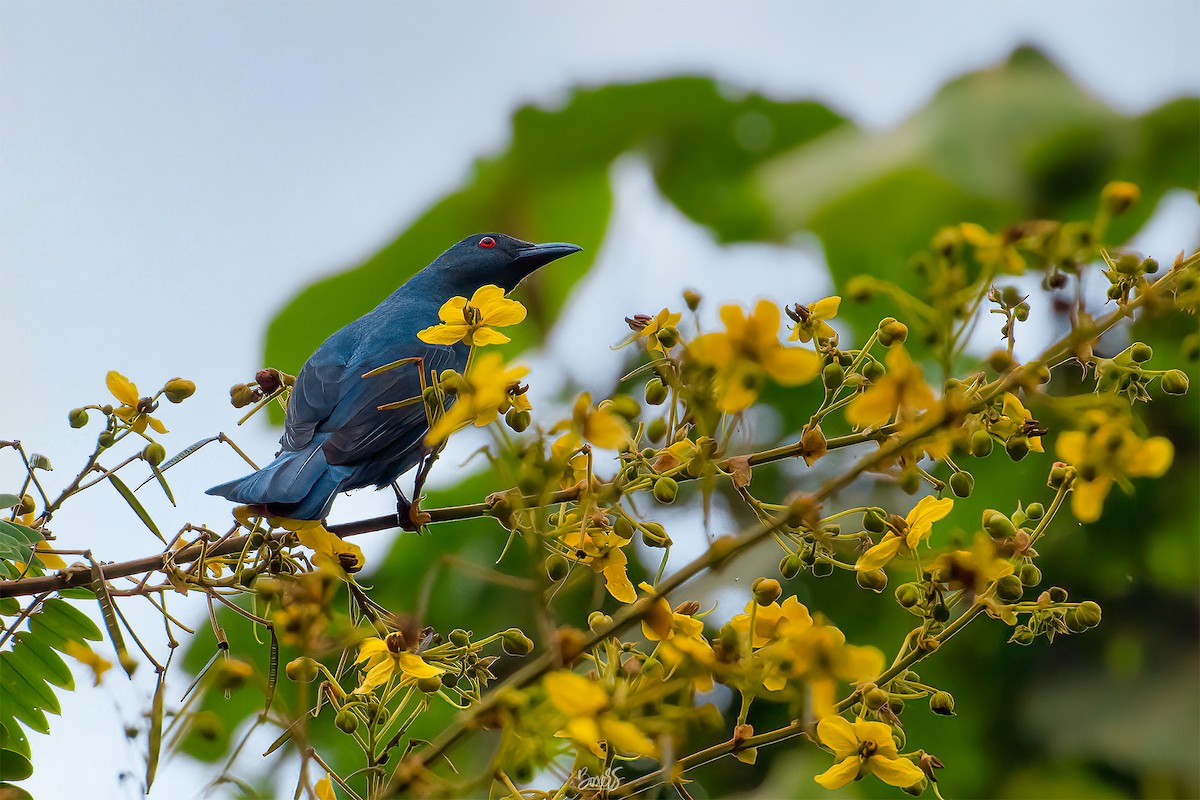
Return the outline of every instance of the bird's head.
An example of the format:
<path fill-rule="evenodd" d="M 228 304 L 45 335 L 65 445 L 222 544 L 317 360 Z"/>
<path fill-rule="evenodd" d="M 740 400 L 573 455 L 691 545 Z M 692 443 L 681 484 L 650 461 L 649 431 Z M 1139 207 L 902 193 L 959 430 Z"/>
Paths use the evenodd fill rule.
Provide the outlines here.
<path fill-rule="evenodd" d="M 563 243 L 534 244 L 501 233 L 488 233 L 469 236 L 447 250 L 431 266 L 443 273 L 455 290 L 467 296 L 481 286 L 492 284 L 502 287 L 506 292 L 511 291 L 524 278 L 545 264 L 581 250 L 578 245 Z"/>

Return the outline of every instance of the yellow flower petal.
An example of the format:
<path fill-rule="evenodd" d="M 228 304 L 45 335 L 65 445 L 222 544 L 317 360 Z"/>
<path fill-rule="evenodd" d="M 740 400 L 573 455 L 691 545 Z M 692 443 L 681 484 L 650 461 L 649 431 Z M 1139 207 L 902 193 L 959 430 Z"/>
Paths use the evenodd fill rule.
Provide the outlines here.
<path fill-rule="evenodd" d="M 1084 461 L 1086 456 L 1087 435 L 1081 431 L 1068 431 L 1061 434 L 1057 439 L 1056 450 L 1058 457 L 1065 462 L 1074 465 L 1078 465 Z"/>
<path fill-rule="evenodd" d="M 576 673 L 564 670 L 547 673 L 544 683 L 549 699 L 561 711 L 569 716 L 576 717 L 595 714 L 607 704 L 608 700 L 607 694 L 600 684 Z"/>
<path fill-rule="evenodd" d="M 140 398 L 136 385 L 119 372 L 115 371 L 108 371 L 106 378 L 106 385 L 113 396 L 126 406 L 136 407 Z"/>
<path fill-rule="evenodd" d="M 808 306 L 812 318 L 820 320 L 824 320 L 832 318 L 836 315 L 839 309 L 841 300 L 840 296 L 831 296 L 817 301 Z"/>
<path fill-rule="evenodd" d="M 764 353 L 762 365 L 769 375 L 779 384 L 788 386 L 802 384 L 815 378 L 820 373 L 821 359 L 814 351 L 798 348 L 781 347 Z"/>
<path fill-rule="evenodd" d="M 373 666 L 365 675 L 360 686 L 355 689 L 353 693 L 360 694 L 370 692 L 376 687 L 388 683 L 394 676 L 397 670 L 397 663 L 390 657 Z"/>
<path fill-rule="evenodd" d="M 417 679 L 428 679 L 442 674 L 446 671 L 441 668 L 427 663 L 418 655 L 408 652 L 402 652 L 397 655 L 400 668 L 405 674 Z"/>
<path fill-rule="evenodd" d="M 332 785 L 331 779 L 328 774 L 314 785 L 314 790 L 318 800 L 336 800 L 336 795 Z"/>
<path fill-rule="evenodd" d="M 831 790 L 839 788 L 857 779 L 861 762 L 856 754 L 845 758 L 824 772 L 814 777 L 815 781 L 825 788 Z"/>
<path fill-rule="evenodd" d="M 859 745 L 859 739 L 852 724 L 840 716 L 830 716 L 820 720 L 817 725 L 817 734 L 820 741 L 827 746 L 833 749 L 837 758 L 841 759 L 850 754 L 856 753 Z"/>
<path fill-rule="evenodd" d="M 527 314 L 525 307 L 520 303 L 514 300 L 503 299 L 493 303 L 487 307 L 483 319 L 484 324 L 490 326 L 508 326 L 517 324 L 524 320 Z"/>
<path fill-rule="evenodd" d="M 616 564 L 606 567 L 603 571 L 607 589 L 612 596 L 619 601 L 626 603 L 632 603 L 636 601 L 636 592 L 628 577 L 624 560 L 620 564 Z"/>
<path fill-rule="evenodd" d="M 478 346 L 482 346 L 496 344 L 502 344 L 511 341 L 510 337 L 498 331 L 488 327 L 482 327 L 467 335 L 466 343 Z"/>
<path fill-rule="evenodd" d="M 920 782 L 924 776 L 922 770 L 915 764 L 907 759 L 896 757 L 890 759 L 877 754 L 868 759 L 866 766 L 868 770 L 881 780 L 890 785 L 902 788 L 906 788 Z"/>
<path fill-rule="evenodd" d="M 869 388 L 863 393 L 854 398 L 846 409 L 845 418 L 853 425 L 860 428 L 870 427 L 887 423 L 897 410 L 896 398 L 892 392 L 887 390 L 886 386 L 875 385 Z"/>
<path fill-rule="evenodd" d="M 879 543 L 870 548 L 860 556 L 855 565 L 856 570 L 863 571 L 869 571 L 881 568 L 896 556 L 899 550 L 902 538 L 893 534 L 887 534 Z"/>
<path fill-rule="evenodd" d="M 1111 487 L 1112 479 L 1107 476 L 1099 476 L 1095 481 L 1086 481 L 1078 480 L 1073 484 L 1071 506 L 1073 515 L 1081 522 L 1088 523 L 1096 521 L 1101 515 L 1104 500 Z"/>
<path fill-rule="evenodd" d="M 634 753 L 646 756 L 655 756 L 657 749 L 653 742 L 632 723 L 613 719 L 606 717 L 601 719 L 599 723 L 601 735 L 615 750 L 625 753 Z"/>
<path fill-rule="evenodd" d="M 439 310 L 439 317 L 444 323 L 464 325 L 464 309 L 467 303 L 467 298 L 460 296 L 454 296 L 444 303 Z"/>
<path fill-rule="evenodd" d="M 168 431 L 164 424 L 159 420 L 155 418 L 147 416 L 146 419 L 150 427 L 160 434 L 166 434 Z"/>
<path fill-rule="evenodd" d="M 1173 457 L 1173 444 L 1164 437 L 1154 437 L 1143 442 L 1123 464 L 1125 470 L 1128 475 L 1136 477 L 1159 477 L 1165 473 L 1172 463 Z"/>
<path fill-rule="evenodd" d="M 452 345 L 460 341 L 466 331 L 465 326 L 460 325 L 456 326 L 443 324 L 431 326 L 420 331 L 417 335 L 420 340 L 429 344 Z"/>

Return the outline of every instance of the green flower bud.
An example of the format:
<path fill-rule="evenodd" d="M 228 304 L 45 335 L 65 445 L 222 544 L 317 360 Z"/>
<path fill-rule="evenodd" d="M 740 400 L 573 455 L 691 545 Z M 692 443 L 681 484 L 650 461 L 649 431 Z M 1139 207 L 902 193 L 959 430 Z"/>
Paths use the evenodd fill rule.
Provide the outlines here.
<path fill-rule="evenodd" d="M 1048 479 L 1048 486 L 1053 489 L 1058 489 L 1066 479 L 1067 475 L 1067 470 L 1065 466 L 1055 466 L 1050 471 Z"/>
<path fill-rule="evenodd" d="M 662 476 L 655 481 L 653 487 L 653 492 L 654 496 L 659 502 L 671 504 L 676 498 L 678 491 L 678 484 L 674 479 L 666 476 Z"/>
<path fill-rule="evenodd" d="M 288 662 L 285 668 L 285 673 L 290 680 L 300 683 L 309 683 L 316 679 L 319 671 L 317 663 L 313 659 L 306 657 L 300 657 Z"/>
<path fill-rule="evenodd" d="M 654 548 L 666 548 L 672 543 L 664 528 L 661 524 L 652 522 L 643 523 L 642 536 L 642 541 L 646 546 Z"/>
<path fill-rule="evenodd" d="M 456 628 L 449 633 L 448 638 L 451 643 L 458 647 L 467 647 L 470 643 L 471 635 L 469 631 L 461 628 Z"/>
<path fill-rule="evenodd" d="M 641 414 L 641 408 L 635 399 L 626 394 L 619 394 L 611 397 L 612 408 L 615 413 L 630 421 L 635 419 Z"/>
<path fill-rule="evenodd" d="M 877 711 L 889 702 L 890 697 L 888 692 L 876 686 L 874 686 L 863 693 L 863 702 L 870 711 Z"/>
<path fill-rule="evenodd" d="M 915 468 L 904 470 L 901 474 L 899 480 L 899 485 L 902 491 L 910 495 L 914 494 L 920 489 L 921 481 L 921 475 Z"/>
<path fill-rule="evenodd" d="M 825 387 L 831 391 L 842 385 L 845 375 L 843 368 L 836 361 L 825 366 L 822 371 L 822 380 Z"/>
<path fill-rule="evenodd" d="M 866 511 L 863 516 L 863 526 L 865 530 L 874 533 L 882 533 L 887 527 L 884 515 L 882 509 L 872 508 Z"/>
<path fill-rule="evenodd" d="M 1132 362 L 1140 364 L 1149 361 L 1153 355 L 1153 349 L 1147 344 L 1140 342 L 1134 342 L 1128 349 L 1129 355 Z"/>
<path fill-rule="evenodd" d="M 346 734 L 352 734 L 356 732 L 359 725 L 359 720 L 356 714 L 352 710 L 343 708 L 335 717 L 335 726 Z"/>
<path fill-rule="evenodd" d="M 442 688 L 443 682 L 440 675 L 433 675 L 428 677 L 418 678 L 416 682 L 417 687 L 422 693 L 429 694 L 435 693 Z"/>
<path fill-rule="evenodd" d="M 501 637 L 501 643 L 502 649 L 507 655 L 524 656 L 530 654 L 534 649 L 534 643 L 520 629 L 514 628 L 510 628 L 503 633 Z"/>
<path fill-rule="evenodd" d="M 922 776 L 920 780 L 911 786 L 903 787 L 902 790 L 905 794 L 916 797 L 921 796 L 928 787 L 928 778 Z"/>
<path fill-rule="evenodd" d="M 835 568 L 832 562 L 827 559 L 820 559 L 815 561 L 812 567 L 813 575 L 819 578 L 827 577 L 833 574 Z"/>
<path fill-rule="evenodd" d="M 970 473 L 963 471 L 953 473 L 950 477 L 949 483 L 951 490 L 956 497 L 963 498 L 969 497 L 973 490 L 974 484 L 974 478 Z"/>
<path fill-rule="evenodd" d="M 1189 389 L 1190 382 L 1188 375 L 1181 370 L 1172 369 L 1162 375 L 1160 384 L 1164 392 L 1170 395 L 1184 395 Z"/>
<path fill-rule="evenodd" d="M 933 606 L 933 619 L 939 622 L 944 622 L 948 621 L 950 614 L 949 608 L 940 600 Z"/>
<path fill-rule="evenodd" d="M 624 539 L 632 539 L 636 530 L 629 519 L 623 516 L 618 516 L 613 524 L 613 530 L 618 536 Z"/>
<path fill-rule="evenodd" d="M 950 693 L 943 691 L 938 691 L 931 695 L 929 701 L 931 710 L 936 714 L 944 716 L 954 716 L 955 701 L 953 697 Z"/>
<path fill-rule="evenodd" d="M 801 569 L 801 562 L 799 556 L 795 553 L 789 553 L 782 558 L 779 564 L 779 571 L 782 577 L 789 580 L 794 578 L 798 574 Z"/>
<path fill-rule="evenodd" d="M 856 582 L 862 588 L 877 593 L 881 593 L 886 588 L 888 580 L 886 573 L 880 569 L 874 570 L 858 570 L 856 573 Z"/>
<path fill-rule="evenodd" d="M 649 440 L 653 442 L 659 442 L 663 440 L 667 432 L 667 424 L 664 418 L 659 417 L 651 420 L 646 429 L 646 433 Z"/>
<path fill-rule="evenodd" d="M 157 442 L 152 442 L 145 447 L 142 453 L 143 459 L 153 466 L 157 466 L 166 460 L 166 452 L 164 446 Z"/>
<path fill-rule="evenodd" d="M 694 311 L 698 308 L 702 300 L 702 296 L 698 292 L 688 289 L 683 291 L 683 298 L 689 310 Z"/>
<path fill-rule="evenodd" d="M 1021 567 L 1019 574 L 1019 578 L 1022 585 L 1028 587 L 1033 587 L 1038 585 L 1042 579 L 1042 574 L 1040 569 L 1033 563 L 1027 563 Z"/>
<path fill-rule="evenodd" d="M 593 611 L 588 616 L 587 621 L 589 629 L 594 633 L 609 629 L 613 621 L 610 616 L 600 611 Z"/>
<path fill-rule="evenodd" d="M 1159 264 L 1155 258 L 1147 257 L 1141 262 L 1140 271 L 1146 274 L 1155 274 L 1159 268 Z"/>
<path fill-rule="evenodd" d="M 730 623 L 727 623 L 719 629 L 718 638 L 722 648 L 728 653 L 736 653 L 738 649 L 739 639 L 737 631 Z"/>
<path fill-rule="evenodd" d="M 236 408 L 242 408 L 262 398 L 261 392 L 257 388 L 248 386 L 247 384 L 240 383 L 230 387 L 230 402 Z"/>
<path fill-rule="evenodd" d="M 505 415 L 505 422 L 511 429 L 518 433 L 525 431 L 531 423 L 532 417 L 529 411 L 513 407 L 508 410 Z"/>
<path fill-rule="evenodd" d="M 992 352 L 987 359 L 988 366 L 997 373 L 1003 374 L 1009 372 L 1017 365 L 1011 356 L 1005 350 L 999 349 Z"/>
<path fill-rule="evenodd" d="M 992 509 L 985 511 L 983 525 L 986 532 L 993 538 L 1006 538 L 1016 535 L 1016 529 L 1010 519 L 998 511 Z"/>
<path fill-rule="evenodd" d="M 761 606 L 768 606 L 775 602 L 781 595 L 781 587 L 778 581 L 772 578 L 758 577 L 752 584 L 751 588 L 756 602 Z"/>
<path fill-rule="evenodd" d="M 102 449 L 106 449 L 115 443 L 115 434 L 107 430 L 100 433 L 97 438 L 97 445 Z"/>
<path fill-rule="evenodd" d="M 247 567 L 240 570 L 238 574 L 238 583 L 245 587 L 249 587 L 253 582 L 258 573 L 255 569 Z"/>
<path fill-rule="evenodd" d="M 1010 637 L 1009 642 L 1024 646 L 1031 644 L 1036 637 L 1032 630 L 1025 625 L 1021 625 L 1016 628 Z"/>
<path fill-rule="evenodd" d="M 1000 599 L 1006 602 L 1014 602 L 1018 600 L 1022 597 L 1024 589 L 1022 581 L 1017 575 L 1007 575 L 997 580 L 996 585 L 996 596 Z"/>
<path fill-rule="evenodd" d="M 675 346 L 679 341 L 679 335 L 677 329 L 672 326 L 666 326 L 658 331 L 656 335 L 659 342 L 664 348 L 668 350 Z"/>
<path fill-rule="evenodd" d="M 919 584 L 914 582 L 909 582 L 899 585 L 895 592 L 896 599 L 900 606 L 906 608 L 910 608 L 916 605 L 924 598 L 924 592 Z"/>
<path fill-rule="evenodd" d="M 1081 633 L 1087 630 L 1087 626 L 1080 620 L 1077 613 L 1077 609 L 1072 608 L 1066 610 L 1063 616 L 1063 621 L 1068 629 L 1073 633 Z"/>
<path fill-rule="evenodd" d="M 970 438 L 970 451 L 973 456 L 981 458 L 986 457 L 991 454 L 994 444 L 992 437 L 986 430 L 980 429 L 973 432 Z"/>
<path fill-rule="evenodd" d="M 1024 511 L 1027 518 L 1032 521 L 1038 521 L 1044 516 L 1045 512 L 1043 504 L 1039 503 L 1032 503 L 1025 507 Z"/>
<path fill-rule="evenodd" d="M 1084 601 L 1075 609 L 1076 619 L 1087 628 L 1095 627 L 1100 624 L 1102 616 L 1102 611 L 1100 606 L 1093 601 Z"/>
<path fill-rule="evenodd" d="M 645 396 L 646 402 L 652 405 L 660 405 L 668 398 L 668 389 L 660 378 L 655 377 L 650 379 L 645 386 Z"/>
<path fill-rule="evenodd" d="M 873 384 L 885 375 L 886 371 L 883 365 L 876 361 L 870 361 L 861 370 L 864 377 Z"/>
<path fill-rule="evenodd" d="M 1029 304 L 1023 301 L 1013 308 L 1013 315 L 1016 320 L 1020 322 L 1025 322 L 1028 318 L 1031 310 Z"/>
<path fill-rule="evenodd" d="M 557 554 L 551 554 L 545 561 L 545 567 L 547 575 L 551 581 L 556 583 L 564 579 L 569 572 L 570 566 L 566 559 Z"/>
<path fill-rule="evenodd" d="M 1014 461 L 1019 461 L 1026 457 L 1030 451 L 1028 438 L 1020 434 L 1014 434 L 1005 442 L 1005 450 L 1009 457 Z"/>
<path fill-rule="evenodd" d="M 68 417 L 70 426 L 77 429 L 86 426 L 88 419 L 88 414 L 86 410 L 82 408 L 77 408 L 70 411 Z"/>
<path fill-rule="evenodd" d="M 1115 285 L 1115 284 L 1108 287 L 1106 291 L 1106 297 L 1110 300 L 1120 300 L 1125 292 L 1120 285 Z"/>
<path fill-rule="evenodd" d="M 1054 603 L 1061 603 L 1067 601 L 1068 597 L 1068 592 L 1061 587 L 1054 586 L 1050 588 L 1047 593 L 1050 601 Z"/>
<path fill-rule="evenodd" d="M 891 321 L 886 321 L 886 324 L 881 324 L 879 328 L 879 342 L 884 346 L 889 347 L 906 341 L 909 332 L 907 326 L 892 318 L 887 318 Z"/>
<path fill-rule="evenodd" d="M 164 394 L 171 403 L 179 403 L 193 395 L 196 389 L 195 382 L 177 377 L 167 382 L 163 388 Z"/>

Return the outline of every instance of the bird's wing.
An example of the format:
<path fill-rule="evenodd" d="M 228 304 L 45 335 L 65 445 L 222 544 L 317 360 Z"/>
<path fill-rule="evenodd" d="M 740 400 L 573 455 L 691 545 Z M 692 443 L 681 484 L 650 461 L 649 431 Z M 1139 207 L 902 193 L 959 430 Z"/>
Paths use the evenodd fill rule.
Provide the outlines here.
<path fill-rule="evenodd" d="M 350 371 L 348 367 L 349 357 L 337 348 L 322 347 L 305 364 L 296 378 L 288 404 L 284 433 L 280 440 L 284 450 L 293 451 L 303 449 L 312 439 L 317 429 L 334 411 L 346 387 L 346 380 Z"/>
<path fill-rule="evenodd" d="M 423 403 L 419 400 L 405 407 L 379 411 L 379 406 L 419 397 L 421 393 L 420 371 L 423 365 L 415 363 L 400 366 L 372 377 L 362 378 L 360 374 L 347 377 L 348 384 L 331 416 L 317 429 L 331 432 L 331 437 L 322 445 L 330 464 L 356 463 L 383 455 L 393 458 L 400 455 L 395 449 L 406 449 L 418 445 L 427 427 L 426 413 Z M 467 348 L 423 345 L 408 354 L 423 358 L 424 373 L 428 379 L 429 370 L 464 369 Z"/>

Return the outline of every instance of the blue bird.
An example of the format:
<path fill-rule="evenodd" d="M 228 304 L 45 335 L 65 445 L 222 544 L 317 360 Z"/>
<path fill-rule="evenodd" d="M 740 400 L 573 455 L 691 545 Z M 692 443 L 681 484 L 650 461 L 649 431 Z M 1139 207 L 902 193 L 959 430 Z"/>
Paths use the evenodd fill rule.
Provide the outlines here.
<path fill-rule="evenodd" d="M 422 403 L 382 412 L 378 406 L 420 395 L 420 365 L 399 367 L 366 379 L 364 373 L 401 359 L 421 357 L 426 376 L 431 369 L 465 371 L 469 347 L 461 343 L 451 346 L 426 344 L 417 338 L 418 331 L 438 323 L 438 309 L 453 296 L 471 297 L 478 288 L 491 284 L 502 287 L 506 293 L 537 268 L 582 249 L 576 245 L 560 243 L 534 244 L 497 233 L 471 235 L 447 250 L 364 316 L 331 335 L 306 362 L 296 378 L 288 406 L 281 450 L 271 464 L 245 477 L 210 488 L 206 493 L 260 508 L 270 515 L 309 520 L 324 519 L 338 493 L 369 486 L 395 487 L 401 514 L 408 506 L 394 481 L 430 454 L 423 440 L 429 428 Z M 418 497 L 428 464 L 417 475 L 415 501 Z"/>

